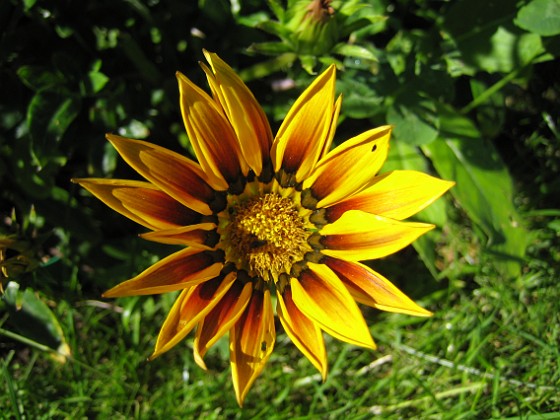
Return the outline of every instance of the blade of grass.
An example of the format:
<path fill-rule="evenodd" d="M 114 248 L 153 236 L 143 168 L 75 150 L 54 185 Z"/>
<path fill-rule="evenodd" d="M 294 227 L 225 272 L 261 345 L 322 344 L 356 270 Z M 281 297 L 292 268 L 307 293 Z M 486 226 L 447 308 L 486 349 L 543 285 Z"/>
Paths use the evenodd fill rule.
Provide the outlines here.
<path fill-rule="evenodd" d="M 9 398 L 11 402 L 13 409 L 13 414 L 17 420 L 21 419 L 23 413 L 20 413 L 20 409 L 19 405 L 16 391 L 16 387 L 8 370 L 8 366 L 13 357 L 15 353 L 13 350 L 11 350 L 2 365 L 2 371 L 8 391 Z"/>

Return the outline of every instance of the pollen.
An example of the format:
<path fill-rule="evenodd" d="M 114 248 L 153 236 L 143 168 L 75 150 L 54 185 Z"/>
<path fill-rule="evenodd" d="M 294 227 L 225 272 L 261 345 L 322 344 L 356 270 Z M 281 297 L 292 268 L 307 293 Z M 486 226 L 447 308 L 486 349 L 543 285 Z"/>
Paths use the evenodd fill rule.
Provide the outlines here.
<path fill-rule="evenodd" d="M 306 220 L 301 216 L 295 203 L 291 198 L 283 197 L 276 193 L 267 193 L 263 195 L 250 198 L 240 204 L 230 207 L 229 221 L 222 235 L 222 244 L 226 245 L 226 259 L 236 264 L 237 268 L 246 270 L 250 276 L 259 277 L 266 281 L 278 281 L 278 276 L 283 273 L 289 273 L 293 264 L 303 260 L 304 255 L 312 249 L 307 241 L 312 232 L 306 228 Z"/>

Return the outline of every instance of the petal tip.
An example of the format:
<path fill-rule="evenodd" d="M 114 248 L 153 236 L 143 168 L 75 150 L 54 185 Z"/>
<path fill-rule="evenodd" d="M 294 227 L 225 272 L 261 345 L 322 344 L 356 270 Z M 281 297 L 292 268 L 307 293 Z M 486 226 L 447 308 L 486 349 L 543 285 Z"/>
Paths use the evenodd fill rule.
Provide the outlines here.
<path fill-rule="evenodd" d="M 420 307 L 419 306 L 420 310 L 419 312 L 418 310 L 416 316 L 423 317 L 431 317 L 435 314 L 434 313 L 424 308 Z"/>
<path fill-rule="evenodd" d="M 188 83 L 189 81 L 188 77 L 183 74 L 182 72 L 178 71 L 176 71 L 175 75 L 179 83 L 180 88 L 181 87 L 183 83 Z"/>
<path fill-rule="evenodd" d="M 111 298 L 115 297 L 111 292 L 112 289 L 108 290 L 107 291 L 102 293 L 101 296 L 103 298 Z"/>
<path fill-rule="evenodd" d="M 119 137 L 112 133 L 107 133 L 106 132 L 105 137 L 108 141 L 112 141 L 114 138 Z"/>
<path fill-rule="evenodd" d="M 372 350 L 376 350 L 377 348 L 377 346 L 370 333 L 369 337 L 370 341 L 369 339 L 368 342 L 364 343 L 364 347 Z"/>
<path fill-rule="evenodd" d="M 125 143 L 128 139 L 119 135 L 118 135 L 111 133 L 106 133 L 105 138 L 116 148 L 121 144 Z"/>
<path fill-rule="evenodd" d="M 120 297 L 129 296 L 128 294 L 118 291 L 123 288 L 121 287 L 123 283 L 121 283 L 106 291 L 100 295 L 104 298 L 115 298 Z"/>

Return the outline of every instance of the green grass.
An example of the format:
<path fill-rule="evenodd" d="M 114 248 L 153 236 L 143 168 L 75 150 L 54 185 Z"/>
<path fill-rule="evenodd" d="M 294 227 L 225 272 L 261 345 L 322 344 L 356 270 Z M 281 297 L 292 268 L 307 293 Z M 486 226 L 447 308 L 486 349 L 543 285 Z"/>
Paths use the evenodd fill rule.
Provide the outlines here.
<path fill-rule="evenodd" d="M 325 383 L 282 333 L 267 367 L 250 392 L 243 409 L 237 408 L 230 378 L 227 341 L 220 341 L 207 357 L 210 370 L 205 373 L 194 364 L 189 339 L 158 359 L 146 362 L 163 316 L 172 301 L 167 297 L 116 300 L 127 308 L 93 306 L 90 302 L 59 305 L 58 309 L 74 358 L 63 364 L 52 361 L 46 353 L 20 346 L 12 347 L 2 362 L 3 391 L 0 397 L 1 414 L 7 418 L 162 418 L 169 417 L 194 418 L 369 418 L 375 413 L 387 418 L 491 418 L 519 416 L 523 418 L 554 418 L 543 414 L 556 412 L 560 417 L 559 324 L 560 292 L 553 278 L 531 271 L 515 281 L 502 281 L 496 276 L 479 276 L 470 280 L 438 283 L 435 291 L 419 301 L 436 312 L 430 320 L 363 309 L 378 346 L 376 351 L 368 351 L 326 338 L 329 355 L 329 374 Z M 407 282 L 430 281 L 419 269 L 415 275 L 409 274 Z M 421 266 L 409 261 L 412 270 Z"/>

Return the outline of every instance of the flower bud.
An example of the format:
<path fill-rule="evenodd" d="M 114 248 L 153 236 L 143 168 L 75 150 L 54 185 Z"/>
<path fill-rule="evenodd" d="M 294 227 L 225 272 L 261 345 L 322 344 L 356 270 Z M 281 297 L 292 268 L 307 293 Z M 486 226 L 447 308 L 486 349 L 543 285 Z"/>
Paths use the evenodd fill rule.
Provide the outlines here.
<path fill-rule="evenodd" d="M 321 55 L 329 53 L 338 40 L 338 33 L 337 22 L 334 15 L 336 11 L 330 6 L 331 0 L 297 1 L 289 12 L 292 16 L 289 20 L 287 27 L 292 31 L 295 50 L 299 53 L 317 55 Z"/>

